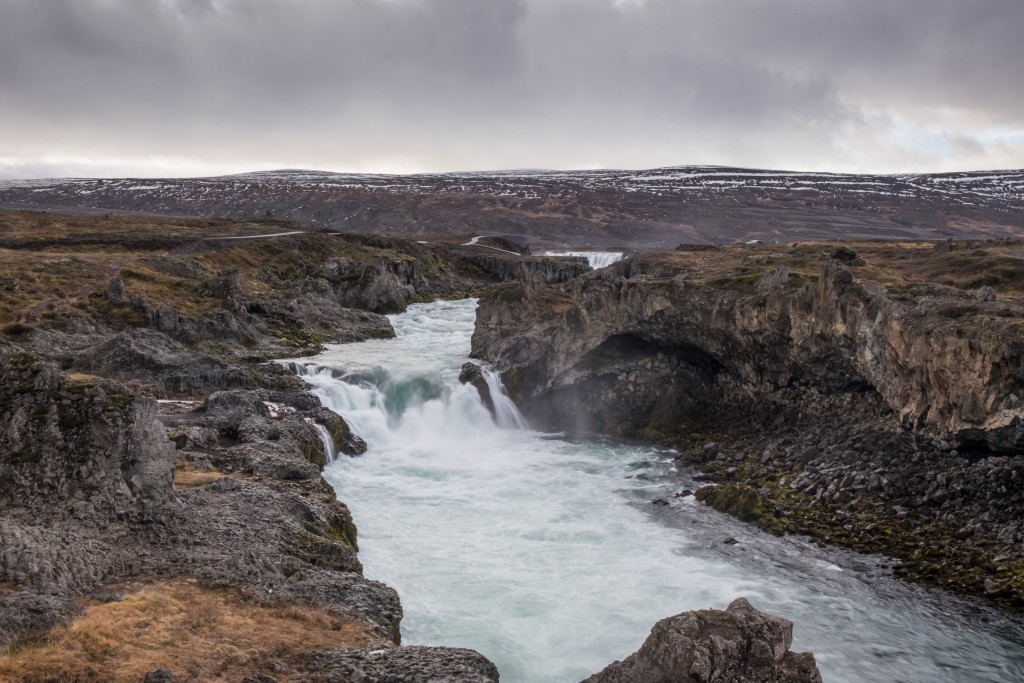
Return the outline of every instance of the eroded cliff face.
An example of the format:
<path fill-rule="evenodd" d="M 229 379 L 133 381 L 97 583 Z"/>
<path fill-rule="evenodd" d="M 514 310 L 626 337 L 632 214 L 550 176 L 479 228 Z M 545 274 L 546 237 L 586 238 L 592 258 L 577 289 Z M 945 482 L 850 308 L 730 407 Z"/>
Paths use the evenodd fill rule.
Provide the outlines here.
<path fill-rule="evenodd" d="M 1024 449 L 1024 310 L 1017 302 L 981 301 L 970 294 L 939 286 L 919 287 L 901 296 L 890 296 L 883 287 L 855 280 L 848 269 L 837 263 L 825 263 L 816 282 L 751 294 L 693 282 L 659 261 L 630 260 L 552 288 L 531 282 L 495 291 L 481 299 L 472 355 L 498 364 L 513 395 L 529 411 L 584 428 L 612 429 L 625 421 L 634 427 L 703 417 L 711 407 L 726 408 L 757 395 L 804 387 L 823 395 L 878 394 L 904 427 L 936 433 L 968 448 L 980 447 L 1010 454 Z"/>
<path fill-rule="evenodd" d="M 135 396 L 117 384 L 84 376 L 68 378 L 62 371 L 32 353 L 0 355 L 0 450 L 5 454 L 0 460 L 0 506 L 7 508 L 30 507 L 34 502 L 45 501 L 55 506 L 87 498 L 91 504 L 124 515 L 141 502 L 149 504 L 166 500 L 171 495 L 174 452 L 156 418 L 156 401 Z"/>

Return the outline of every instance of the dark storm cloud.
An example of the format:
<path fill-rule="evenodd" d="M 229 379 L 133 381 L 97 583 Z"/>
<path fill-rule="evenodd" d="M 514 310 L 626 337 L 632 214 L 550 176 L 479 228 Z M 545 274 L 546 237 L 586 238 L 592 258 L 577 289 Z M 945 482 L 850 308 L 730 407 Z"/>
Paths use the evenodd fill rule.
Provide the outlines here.
<path fill-rule="evenodd" d="M 645 166 L 695 162 L 812 168 L 870 169 L 1024 165 L 1024 41 L 1018 40 L 1024 14 L 1021 0 L 867 2 L 859 0 L 298 0 L 3 0 L 0 11 L 0 173 L 29 175 L 63 167 L 105 175 L 112 167 L 143 173 L 195 172 L 286 165 L 342 169 L 436 169 L 582 165 Z"/>

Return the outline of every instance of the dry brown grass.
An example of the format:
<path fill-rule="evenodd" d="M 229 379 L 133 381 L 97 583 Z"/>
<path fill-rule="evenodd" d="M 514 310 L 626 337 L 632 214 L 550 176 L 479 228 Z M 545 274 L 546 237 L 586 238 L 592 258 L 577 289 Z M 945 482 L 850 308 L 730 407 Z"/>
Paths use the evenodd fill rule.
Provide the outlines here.
<path fill-rule="evenodd" d="M 157 307 L 168 300 L 180 314 L 199 316 L 224 304 L 219 298 L 204 296 L 205 280 L 213 280 L 224 269 L 238 268 L 241 272 L 246 297 L 294 297 L 294 284 L 288 279 L 320 276 L 319 263 L 308 256 L 326 257 L 332 255 L 387 256 L 371 247 L 352 245 L 344 240 L 315 233 L 288 238 L 248 241 L 209 241 L 202 252 L 190 255 L 173 253 L 175 249 L 212 236 L 255 235 L 293 230 L 302 227 L 278 222 L 155 218 L 131 216 L 72 216 L 60 214 L 0 211 L 0 326 L 38 318 L 44 322 L 84 314 L 120 327 L 142 324 L 141 314 L 127 305 L 115 306 L 106 301 L 105 290 L 111 274 L 122 278 L 128 298 L 140 295 Z M 189 273 L 184 262 L 207 272 Z"/>
<path fill-rule="evenodd" d="M 1015 299 L 1024 298 L 1024 241 L 953 241 L 949 250 L 937 250 L 934 242 L 891 242 L 870 240 L 838 243 L 832 242 L 807 242 L 751 246 L 731 245 L 709 250 L 680 250 L 665 256 L 675 267 L 685 269 L 693 281 L 752 291 L 764 270 L 786 265 L 790 273 L 790 286 L 815 281 L 822 263 L 828 260 L 838 246 L 849 246 L 865 261 L 864 265 L 850 266 L 856 278 L 884 285 L 897 293 L 921 284 L 938 284 L 970 291 L 987 284 L 1002 296 Z"/>
<path fill-rule="evenodd" d="M 213 471 L 180 470 L 175 469 L 173 476 L 173 483 L 176 488 L 190 488 L 204 486 L 225 477 L 224 473 Z"/>
<path fill-rule="evenodd" d="M 35 242 L 39 240 L 72 242 L 78 244 L 86 240 L 107 240 L 113 245 L 124 242 L 136 242 L 140 240 L 192 240 L 202 238 L 274 233 L 295 228 L 274 220 L 259 219 L 247 220 L 186 218 L 134 215 L 92 215 L 38 211 L 1 211 L 0 216 L 0 240 L 12 244 Z"/>
<path fill-rule="evenodd" d="M 194 468 L 189 460 L 185 458 L 178 458 L 175 464 L 175 468 L 173 472 L 173 483 L 176 488 L 188 488 L 204 486 L 227 476 L 227 474 L 219 471 L 202 470 L 198 470 Z"/>
<path fill-rule="evenodd" d="M 140 683 L 148 671 L 162 667 L 170 669 L 178 680 L 236 682 L 258 670 L 269 671 L 272 658 L 288 664 L 311 652 L 346 645 L 364 648 L 370 641 L 368 630 L 359 624 L 308 606 L 259 604 L 231 590 L 205 588 L 190 580 L 174 580 L 131 586 L 123 601 L 86 606 L 81 617 L 44 635 L 0 650 L 0 681 L 83 683 Z"/>

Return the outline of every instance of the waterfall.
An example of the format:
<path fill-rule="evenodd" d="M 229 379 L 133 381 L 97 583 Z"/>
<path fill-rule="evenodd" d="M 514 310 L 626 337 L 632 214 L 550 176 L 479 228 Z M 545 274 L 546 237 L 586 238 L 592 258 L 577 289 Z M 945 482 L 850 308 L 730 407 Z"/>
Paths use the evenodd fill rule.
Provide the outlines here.
<path fill-rule="evenodd" d="M 587 258 L 590 266 L 594 269 L 603 268 L 621 260 L 624 254 L 621 252 L 586 252 L 580 251 L 550 252 L 545 252 L 545 256 L 564 256 L 583 257 Z"/>
<path fill-rule="evenodd" d="M 396 375 L 381 367 L 343 372 L 310 364 L 295 363 L 296 373 L 308 384 L 324 406 L 342 416 L 356 433 L 366 440 L 369 447 L 388 447 L 403 443 L 438 444 L 453 438 L 484 438 L 495 430 L 520 430 L 528 428 L 526 422 L 502 385 L 499 373 L 487 368 L 483 371 L 495 408 L 495 416 L 490 414 L 475 387 L 459 382 L 457 370 L 453 368 L 404 376 Z"/>
<path fill-rule="evenodd" d="M 337 458 L 338 452 L 337 448 L 331 435 L 327 429 L 322 425 L 310 419 L 309 423 L 317 433 L 322 443 L 323 443 L 326 463 L 332 462 Z"/>
<path fill-rule="evenodd" d="M 508 395 L 498 373 L 488 368 L 483 368 L 482 373 L 489 389 L 495 411 L 495 419 L 498 426 L 507 429 L 526 429 L 527 425 L 519 410 Z"/>

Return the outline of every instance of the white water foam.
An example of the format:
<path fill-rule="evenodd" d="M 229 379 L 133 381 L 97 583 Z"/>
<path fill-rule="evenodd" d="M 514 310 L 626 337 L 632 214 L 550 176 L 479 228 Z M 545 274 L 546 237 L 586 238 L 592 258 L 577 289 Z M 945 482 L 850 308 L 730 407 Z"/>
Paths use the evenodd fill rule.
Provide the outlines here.
<path fill-rule="evenodd" d="M 649 503 L 693 482 L 675 471 L 670 452 L 605 440 L 574 440 L 524 429 L 510 401 L 495 420 L 484 407 L 475 388 L 458 383 L 458 370 L 467 359 L 476 303 L 467 301 L 411 306 L 406 314 L 391 316 L 398 338 L 333 347 L 299 367 L 303 378 L 327 406 L 343 415 L 370 446 L 364 457 L 338 459 L 324 473 L 354 513 L 366 575 L 397 588 L 405 610 L 403 643 L 472 647 L 495 661 L 505 682 L 577 681 L 637 649 L 656 620 L 688 609 L 723 608 L 734 598 L 745 595 L 756 607 L 795 621 L 794 649 L 814 652 L 827 682 L 1024 680 L 1024 641 L 1016 624 L 982 622 L 995 616 L 976 605 L 893 581 L 873 558 L 820 550 L 799 538 L 775 538 L 684 498 L 659 508 Z M 484 372 L 494 397 L 502 396 L 498 375 Z M 738 545 L 723 545 L 728 536 L 740 539 Z"/>

